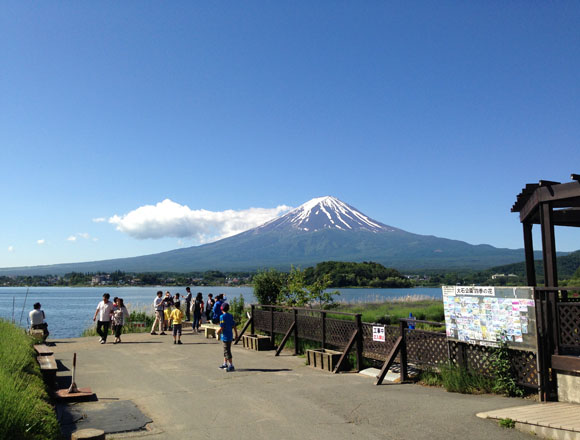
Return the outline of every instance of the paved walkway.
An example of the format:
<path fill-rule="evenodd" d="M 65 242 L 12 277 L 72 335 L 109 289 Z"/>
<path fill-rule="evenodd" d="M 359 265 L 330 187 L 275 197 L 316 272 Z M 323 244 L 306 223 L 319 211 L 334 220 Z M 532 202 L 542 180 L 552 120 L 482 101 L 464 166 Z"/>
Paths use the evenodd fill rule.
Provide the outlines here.
<path fill-rule="evenodd" d="M 478 417 L 494 419 L 498 420 L 503 419 L 510 419 L 519 424 L 518 428 L 525 431 L 532 432 L 545 438 L 565 440 L 580 440 L 580 405 L 560 402 L 552 402 L 540 404 L 521 406 L 496 410 L 477 414 Z"/>
<path fill-rule="evenodd" d="M 304 358 L 287 355 L 275 357 L 273 352 L 253 352 L 236 345 L 233 350 L 236 372 L 228 373 L 216 367 L 222 362 L 221 343 L 190 333 L 183 335 L 184 345 L 173 345 L 171 336 L 152 336 L 148 334 L 123 335 L 123 344 L 99 344 L 96 337 L 55 341 L 55 357 L 71 369 L 73 352 L 77 352 L 77 371 L 76 382 L 79 387 L 91 387 L 101 402 L 130 400 L 152 421 L 152 432 L 133 434 L 133 438 L 162 439 L 205 438 L 254 439 L 310 439 L 325 440 L 350 439 L 457 439 L 486 440 L 498 438 L 507 439 L 530 439 L 528 435 L 515 430 L 502 428 L 495 422 L 478 418 L 474 414 L 509 407 L 525 405 L 525 401 L 486 395 L 482 396 L 454 394 L 441 389 L 409 384 L 387 384 L 375 387 L 373 378 L 351 373 L 332 375 L 306 366 Z"/>

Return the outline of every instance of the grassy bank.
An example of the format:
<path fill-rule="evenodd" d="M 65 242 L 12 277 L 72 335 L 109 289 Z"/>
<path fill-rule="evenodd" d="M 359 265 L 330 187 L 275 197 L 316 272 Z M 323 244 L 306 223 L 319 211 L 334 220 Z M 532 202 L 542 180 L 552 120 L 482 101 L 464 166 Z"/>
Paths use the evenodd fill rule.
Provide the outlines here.
<path fill-rule="evenodd" d="M 443 322 L 444 316 L 443 301 L 436 299 L 426 299 L 422 297 L 417 298 L 413 296 L 380 303 L 350 304 L 341 304 L 336 310 L 352 313 L 362 313 L 362 322 L 389 324 L 393 324 L 397 322 L 399 318 L 407 318 L 411 312 L 416 319 Z"/>
<path fill-rule="evenodd" d="M 39 440 L 59 438 L 60 432 L 58 423 L 52 407 L 49 403 L 49 399 L 35 356 L 32 340 L 25 334 L 23 330 L 8 322 L 0 320 L 0 438 L 5 439 Z"/>

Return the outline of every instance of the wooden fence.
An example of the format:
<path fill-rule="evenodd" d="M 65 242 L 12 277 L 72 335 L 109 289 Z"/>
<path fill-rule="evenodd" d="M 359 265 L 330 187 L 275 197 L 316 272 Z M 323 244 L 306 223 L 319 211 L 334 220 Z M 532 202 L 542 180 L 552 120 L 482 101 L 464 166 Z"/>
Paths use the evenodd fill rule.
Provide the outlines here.
<path fill-rule="evenodd" d="M 273 345 L 276 334 L 284 335 L 282 347 L 293 332 L 296 351 L 300 339 L 318 342 L 321 348 L 336 348 L 343 351 L 355 351 L 357 364 L 356 368 L 360 371 L 362 357 L 377 361 L 385 362 L 398 346 L 396 344 L 403 344 L 402 350 L 398 351 L 397 359 L 401 365 L 401 374 L 406 373 L 406 364 L 410 363 L 420 368 L 436 368 L 450 362 L 489 377 L 493 376 L 489 362 L 490 348 L 456 341 L 448 340 L 444 330 L 438 331 L 408 328 L 409 324 L 425 324 L 444 326 L 444 323 L 438 323 L 406 319 L 401 319 L 398 326 L 362 322 L 360 314 L 354 314 L 307 308 L 294 308 L 264 305 L 252 305 L 251 319 L 248 323 L 253 335 L 256 330 L 269 334 Z M 536 355 L 535 351 L 510 349 L 511 362 L 517 383 L 525 387 L 538 388 L 538 375 Z M 385 330 L 385 342 L 373 341 L 373 330 L 374 326 L 383 326 Z"/>

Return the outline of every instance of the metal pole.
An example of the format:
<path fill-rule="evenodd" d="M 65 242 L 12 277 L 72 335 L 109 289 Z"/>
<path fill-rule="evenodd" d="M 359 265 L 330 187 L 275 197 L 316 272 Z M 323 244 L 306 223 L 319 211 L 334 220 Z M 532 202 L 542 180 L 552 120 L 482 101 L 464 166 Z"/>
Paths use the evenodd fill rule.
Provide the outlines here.
<path fill-rule="evenodd" d="M 29 292 L 29 288 L 28 286 L 26 293 L 23 305 L 19 322 L 19 325 L 21 325 L 21 323 L 27 298 Z"/>
<path fill-rule="evenodd" d="M 72 380 L 71 385 L 67 391 L 70 395 L 70 393 L 77 393 L 79 392 L 75 382 L 76 366 L 76 353 L 74 353 L 73 358 Z"/>

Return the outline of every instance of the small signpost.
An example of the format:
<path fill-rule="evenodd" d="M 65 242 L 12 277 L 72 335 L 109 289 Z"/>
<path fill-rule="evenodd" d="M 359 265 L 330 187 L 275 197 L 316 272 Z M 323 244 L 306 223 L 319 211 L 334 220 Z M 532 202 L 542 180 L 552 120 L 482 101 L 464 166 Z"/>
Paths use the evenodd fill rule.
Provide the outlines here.
<path fill-rule="evenodd" d="M 373 326 L 373 341 L 384 342 L 385 342 L 385 330 L 384 326 Z"/>

